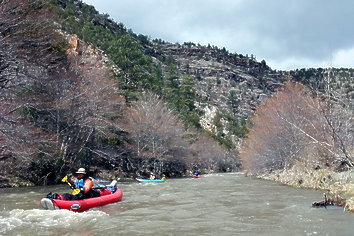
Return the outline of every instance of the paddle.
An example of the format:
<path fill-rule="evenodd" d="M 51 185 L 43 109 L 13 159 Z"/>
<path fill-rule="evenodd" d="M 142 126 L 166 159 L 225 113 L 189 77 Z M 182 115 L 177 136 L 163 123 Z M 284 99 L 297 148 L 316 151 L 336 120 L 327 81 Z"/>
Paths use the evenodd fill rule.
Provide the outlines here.
<path fill-rule="evenodd" d="M 72 183 L 68 180 L 68 176 L 66 176 L 60 181 L 68 183 L 68 185 L 69 185 L 71 189 L 73 189 L 72 195 L 78 195 L 76 194 L 80 193 L 80 189 L 75 188 L 74 184 Z"/>

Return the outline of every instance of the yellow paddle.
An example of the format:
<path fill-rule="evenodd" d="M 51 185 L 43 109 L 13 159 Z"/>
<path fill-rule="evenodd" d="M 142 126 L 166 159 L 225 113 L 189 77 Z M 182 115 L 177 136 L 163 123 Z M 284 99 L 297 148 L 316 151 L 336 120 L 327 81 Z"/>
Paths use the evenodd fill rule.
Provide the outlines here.
<path fill-rule="evenodd" d="M 72 195 L 78 195 L 76 194 L 80 193 L 80 189 L 75 188 L 75 186 L 68 180 L 68 176 L 66 176 L 60 181 L 68 183 L 69 186 L 71 186 L 69 187 L 73 189 Z"/>

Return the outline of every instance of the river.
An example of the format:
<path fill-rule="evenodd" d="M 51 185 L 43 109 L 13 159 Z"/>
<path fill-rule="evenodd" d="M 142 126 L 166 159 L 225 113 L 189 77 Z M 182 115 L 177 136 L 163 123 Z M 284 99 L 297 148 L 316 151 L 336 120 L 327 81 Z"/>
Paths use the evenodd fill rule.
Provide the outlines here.
<path fill-rule="evenodd" d="M 319 208 L 311 208 L 311 202 L 322 200 L 323 191 L 299 189 L 288 187 L 274 182 L 254 179 L 247 177 L 239 173 L 215 174 L 204 175 L 198 179 L 191 178 L 169 179 L 164 183 L 156 183 L 120 182 L 119 186 L 124 192 L 123 201 L 84 212 L 78 213 L 62 210 L 53 211 L 39 210 L 38 205 L 40 198 L 50 192 L 64 192 L 69 190 L 66 185 L 27 188 L 5 189 L 0 189 L 0 235 L 76 235 L 80 236 L 103 235 L 246 235 L 354 235 L 354 214 L 337 207 Z"/>

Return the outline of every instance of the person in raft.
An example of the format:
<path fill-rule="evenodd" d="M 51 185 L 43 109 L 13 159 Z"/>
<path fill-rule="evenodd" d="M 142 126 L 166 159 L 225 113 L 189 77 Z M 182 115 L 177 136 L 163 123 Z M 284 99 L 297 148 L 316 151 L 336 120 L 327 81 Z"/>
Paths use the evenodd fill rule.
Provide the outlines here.
<path fill-rule="evenodd" d="M 90 198 L 99 197 L 100 195 L 99 191 L 95 189 L 93 189 L 94 182 L 92 177 L 88 177 L 86 174 L 86 170 L 83 168 L 79 168 L 77 172 L 76 171 L 77 176 L 74 182 L 75 188 L 80 190 L 80 192 L 74 195 L 74 194 L 65 193 L 63 196 L 66 200 L 78 200 Z"/>
<path fill-rule="evenodd" d="M 149 179 L 152 180 L 154 180 L 156 178 L 154 174 L 154 173 L 151 172 L 150 175 Z"/>

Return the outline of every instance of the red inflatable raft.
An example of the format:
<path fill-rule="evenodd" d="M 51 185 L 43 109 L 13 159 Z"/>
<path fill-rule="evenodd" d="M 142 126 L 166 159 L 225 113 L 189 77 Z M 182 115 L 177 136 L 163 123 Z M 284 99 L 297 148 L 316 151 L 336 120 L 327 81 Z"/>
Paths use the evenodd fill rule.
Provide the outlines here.
<path fill-rule="evenodd" d="M 65 209 L 72 211 L 79 212 L 85 211 L 91 208 L 105 205 L 117 202 L 122 200 L 123 194 L 122 190 L 118 189 L 113 193 L 112 194 L 110 190 L 106 189 L 104 189 L 108 191 L 101 191 L 101 196 L 99 197 L 80 200 L 63 200 L 46 198 L 42 198 L 40 202 L 40 208 L 48 210 Z"/>

